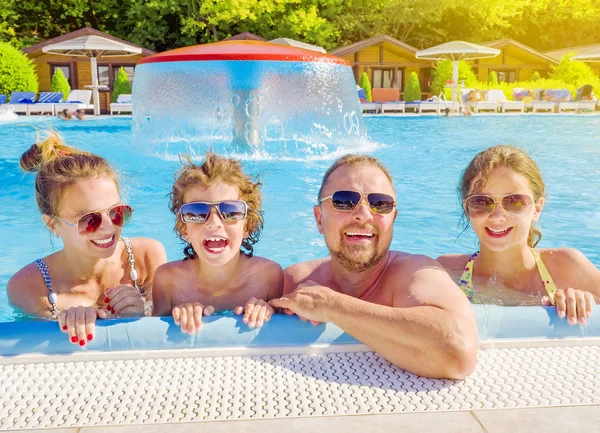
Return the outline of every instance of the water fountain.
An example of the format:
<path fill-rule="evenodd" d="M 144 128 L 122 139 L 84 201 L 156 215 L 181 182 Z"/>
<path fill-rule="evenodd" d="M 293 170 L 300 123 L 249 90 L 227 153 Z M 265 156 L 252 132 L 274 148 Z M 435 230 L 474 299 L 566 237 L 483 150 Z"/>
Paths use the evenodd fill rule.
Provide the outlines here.
<path fill-rule="evenodd" d="M 231 41 L 182 48 L 157 54 L 141 60 L 137 67 L 133 91 L 133 110 L 132 131 L 134 144 L 159 152 L 177 153 L 183 151 L 203 153 L 207 147 L 222 153 L 260 153 L 276 156 L 298 157 L 333 152 L 342 148 L 349 151 L 359 149 L 366 139 L 366 129 L 363 121 L 353 73 L 347 60 L 308 50 L 263 42 Z"/>

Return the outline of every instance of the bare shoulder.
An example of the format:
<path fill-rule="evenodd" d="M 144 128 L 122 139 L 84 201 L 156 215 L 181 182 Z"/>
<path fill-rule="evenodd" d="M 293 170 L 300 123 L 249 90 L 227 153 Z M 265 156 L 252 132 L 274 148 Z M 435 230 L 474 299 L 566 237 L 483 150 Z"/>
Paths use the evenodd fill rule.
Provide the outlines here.
<path fill-rule="evenodd" d="M 166 254 L 165 249 L 161 242 L 154 239 L 148 238 L 131 238 L 131 243 L 134 254 L 144 257 L 146 262 L 155 262 L 159 261 L 161 264 L 166 262 Z"/>
<path fill-rule="evenodd" d="M 445 254 L 439 257 L 435 260 L 438 262 L 448 271 L 455 271 L 462 270 L 465 266 L 471 256 L 467 254 Z"/>
<path fill-rule="evenodd" d="M 305 281 L 312 280 L 318 282 L 323 283 L 323 269 L 327 267 L 330 262 L 330 258 L 326 258 L 322 259 L 318 259 L 291 265 L 284 270 L 285 280 L 285 294 L 293 290 L 301 283 Z"/>
<path fill-rule="evenodd" d="M 170 315 L 172 307 L 171 302 L 173 292 L 176 291 L 182 278 L 190 272 L 185 270 L 189 265 L 183 260 L 176 260 L 178 261 L 168 262 L 161 265 L 155 270 L 152 290 L 153 308 L 153 315 L 158 316 Z"/>
<path fill-rule="evenodd" d="M 254 256 L 251 259 L 251 273 L 253 281 L 258 281 L 269 288 L 268 298 L 270 299 L 278 297 L 283 293 L 284 275 L 282 267 L 274 261 L 266 258 Z"/>
<path fill-rule="evenodd" d="M 37 314 L 48 306 L 43 303 L 47 299 L 48 291 L 42 275 L 35 265 L 32 262 L 20 270 L 10 278 L 7 284 L 7 293 L 10 304 L 30 314 Z"/>
<path fill-rule="evenodd" d="M 574 248 L 566 247 L 557 248 L 539 249 L 537 250 L 543 262 L 552 276 L 559 276 L 563 281 L 564 285 L 570 285 L 597 286 L 600 282 L 600 270 L 580 251 Z M 599 290 L 596 286 L 594 291 Z"/>
<path fill-rule="evenodd" d="M 536 249 L 545 264 L 547 265 L 564 266 L 577 266 L 589 262 L 589 261 L 582 252 L 574 248 L 568 247 L 562 247 L 558 248 L 554 248 Z"/>

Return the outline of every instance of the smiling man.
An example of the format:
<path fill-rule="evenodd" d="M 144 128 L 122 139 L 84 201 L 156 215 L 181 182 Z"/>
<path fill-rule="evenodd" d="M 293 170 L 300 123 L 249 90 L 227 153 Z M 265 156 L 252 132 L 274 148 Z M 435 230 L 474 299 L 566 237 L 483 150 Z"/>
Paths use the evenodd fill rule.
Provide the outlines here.
<path fill-rule="evenodd" d="M 426 377 L 460 379 L 469 375 L 475 367 L 477 354 L 477 330 L 473 312 L 467 299 L 440 265 L 430 257 L 389 250 L 393 232 L 393 224 L 397 216 L 395 192 L 390 174 L 377 158 L 364 155 L 346 155 L 335 162 L 325 173 L 319 193 L 318 204 L 314 206 L 314 214 L 319 231 L 323 235 L 330 252 L 329 257 L 293 265 L 286 269 L 284 296 L 270 302 L 272 306 L 283 308 L 286 313 L 295 314 L 314 323 L 331 322 L 362 342 L 397 366 Z"/>

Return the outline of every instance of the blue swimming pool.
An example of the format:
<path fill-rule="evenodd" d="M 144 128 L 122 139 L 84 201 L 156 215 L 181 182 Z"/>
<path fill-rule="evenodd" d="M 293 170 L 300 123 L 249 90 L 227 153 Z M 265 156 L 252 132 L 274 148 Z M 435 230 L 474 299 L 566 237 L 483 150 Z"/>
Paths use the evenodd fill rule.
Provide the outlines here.
<path fill-rule="evenodd" d="M 527 115 L 523 116 L 483 116 L 447 118 L 427 117 L 369 117 L 366 122 L 371 141 L 363 150 L 383 159 L 395 178 L 399 215 L 396 221 L 393 248 L 433 256 L 448 252 L 471 252 L 477 248 L 474 236 L 468 231 L 457 238 L 461 231 L 456 187 L 461 171 L 477 152 L 491 145 L 503 143 L 516 145 L 528 151 L 539 164 L 547 185 L 548 199 L 540 226 L 544 236 L 541 247 L 572 245 L 585 253 L 597 267 L 600 263 L 600 116 Z M 0 171 L 2 175 L 0 222 L 0 322 L 20 318 L 6 302 L 6 283 L 12 274 L 26 264 L 61 247 L 60 240 L 52 239 L 43 225 L 34 200 L 33 175 L 21 172 L 18 163 L 21 153 L 34 142 L 37 133 L 51 126 L 60 132 L 70 144 L 95 152 L 109 159 L 121 172 L 126 188 L 126 198 L 135 209 L 134 220 L 123 232 L 128 236 L 146 236 L 158 239 L 165 245 L 170 260 L 182 257 L 181 245 L 173 232 L 174 217 L 169 213 L 167 197 L 179 162 L 176 153 L 167 146 L 135 147 L 131 145 L 131 120 L 127 118 L 108 118 L 66 122 L 55 119 L 39 120 L 21 117 L 16 121 L 0 123 Z M 255 253 L 274 259 L 283 266 L 325 255 L 326 247 L 316 228 L 312 215 L 312 209 L 323 173 L 340 153 L 330 153 L 288 157 L 283 153 L 242 156 L 247 171 L 261 176 L 263 182 L 265 228 Z"/>

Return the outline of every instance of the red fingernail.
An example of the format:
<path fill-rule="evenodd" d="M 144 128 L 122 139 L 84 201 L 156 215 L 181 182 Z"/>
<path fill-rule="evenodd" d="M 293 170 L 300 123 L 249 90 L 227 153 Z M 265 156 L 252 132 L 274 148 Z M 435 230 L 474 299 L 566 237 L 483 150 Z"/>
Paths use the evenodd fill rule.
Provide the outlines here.
<path fill-rule="evenodd" d="M 68 328 L 65 324 L 62 328 L 62 330 L 67 330 Z"/>
<path fill-rule="evenodd" d="M 92 334 L 88 334 L 87 336 L 87 340 L 90 341 L 92 341 L 93 337 L 93 336 Z"/>
<path fill-rule="evenodd" d="M 111 300 L 107 297 L 106 298 L 105 296 L 104 301 L 107 305 L 110 301 Z"/>
<path fill-rule="evenodd" d="M 72 342 L 74 343 L 78 341 L 78 340 L 77 336 L 72 336 L 71 339 Z"/>
<path fill-rule="evenodd" d="M 110 304 L 107 304 L 106 306 L 107 310 L 111 310 L 112 306 L 111 308 Z"/>
<path fill-rule="evenodd" d="M 84 346 L 86 344 L 85 340 L 80 340 L 79 343 L 80 346 Z"/>
<path fill-rule="evenodd" d="M 115 314 L 115 312 L 114 308 L 111 308 L 111 313 L 114 314 Z"/>

